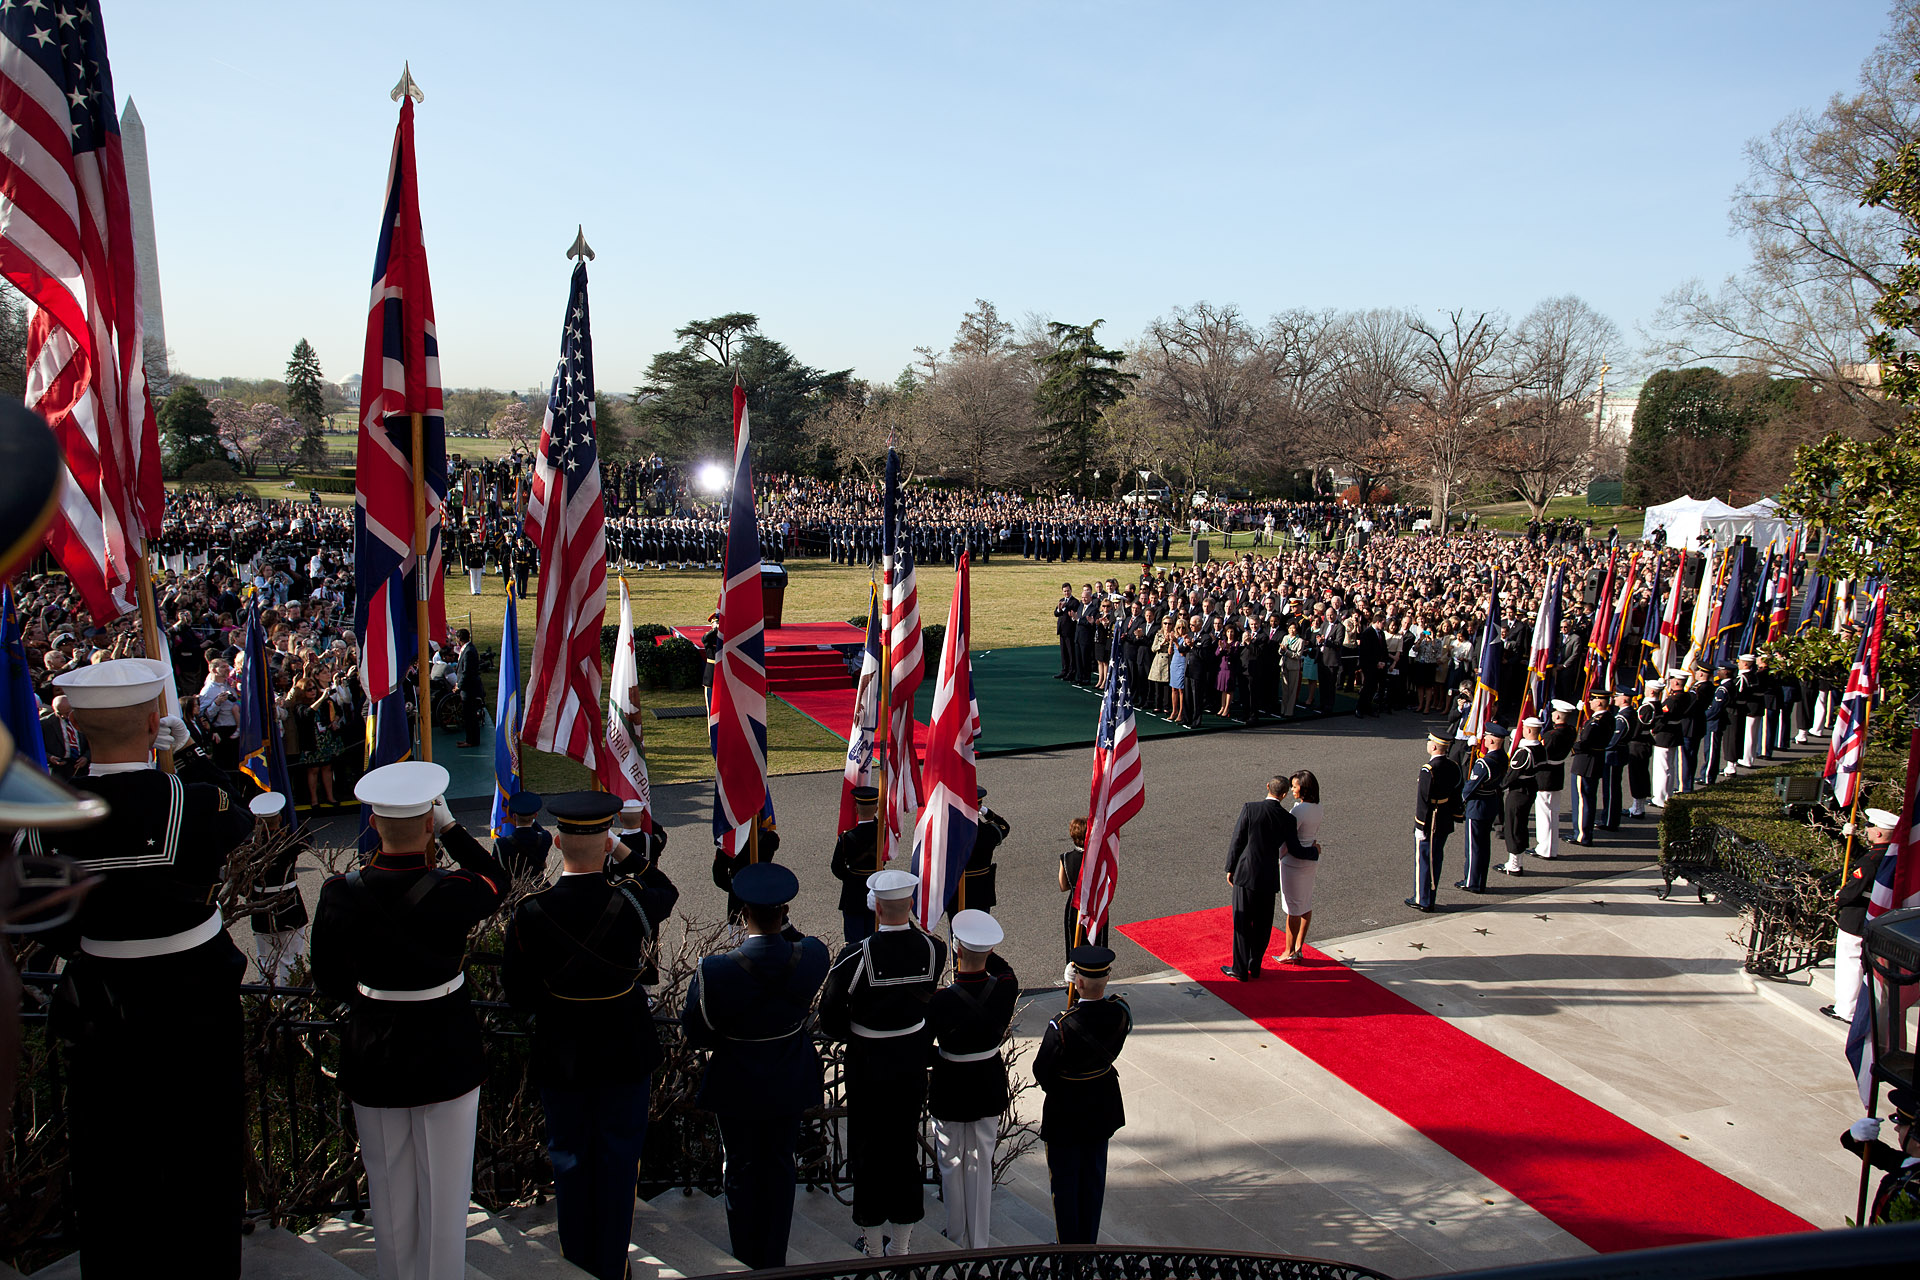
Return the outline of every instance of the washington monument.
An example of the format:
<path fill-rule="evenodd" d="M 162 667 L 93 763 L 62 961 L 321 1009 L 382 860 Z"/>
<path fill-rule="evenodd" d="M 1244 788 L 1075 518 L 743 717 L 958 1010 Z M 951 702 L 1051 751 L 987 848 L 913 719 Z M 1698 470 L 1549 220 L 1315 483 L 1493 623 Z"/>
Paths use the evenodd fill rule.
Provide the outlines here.
<path fill-rule="evenodd" d="M 147 357 L 160 373 L 165 371 L 167 351 L 148 156 L 144 126 L 133 102 L 129 97 L 120 122 L 124 163 L 132 217 L 134 246 L 140 281 Z"/>

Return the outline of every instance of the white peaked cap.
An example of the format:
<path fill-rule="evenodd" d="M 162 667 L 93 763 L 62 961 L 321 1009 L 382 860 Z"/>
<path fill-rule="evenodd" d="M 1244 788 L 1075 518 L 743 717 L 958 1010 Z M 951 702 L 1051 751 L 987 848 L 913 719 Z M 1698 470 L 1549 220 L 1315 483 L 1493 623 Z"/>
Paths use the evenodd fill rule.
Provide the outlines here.
<path fill-rule="evenodd" d="M 1578 704 L 1561 699 L 1551 699 L 1550 706 L 1553 711 L 1571 713 L 1579 709 Z"/>
<path fill-rule="evenodd" d="M 286 805 L 286 797 L 278 792 L 266 792 L 252 798 L 249 803 L 250 811 L 257 817 L 268 817 L 281 813 Z"/>
<path fill-rule="evenodd" d="M 1890 811 L 1876 808 L 1870 808 L 1865 811 L 1867 824 L 1872 827 L 1890 829 L 1897 827 L 1899 823 L 1898 815 Z"/>
<path fill-rule="evenodd" d="M 919 881 L 919 877 L 910 872 L 898 870 L 883 870 L 874 873 L 868 877 L 867 886 L 876 900 L 898 900 L 910 898 Z"/>
<path fill-rule="evenodd" d="M 166 669 L 160 662 L 144 658 L 124 658 L 82 666 L 54 677 L 53 682 L 69 700 L 74 709 L 106 709 L 140 705 L 153 702 L 163 691 Z"/>
<path fill-rule="evenodd" d="M 445 767 L 435 763 L 420 761 L 404 761 L 379 767 L 362 776 L 355 788 L 355 798 L 371 807 L 375 816 L 393 818 L 415 817 L 427 813 L 436 798 L 444 794 L 450 782 L 450 775 Z"/>
<path fill-rule="evenodd" d="M 1004 939 L 1004 930 L 997 920 L 987 912 L 975 909 L 966 909 L 952 916 L 951 929 L 954 940 L 969 951 L 980 952 L 989 951 Z"/>

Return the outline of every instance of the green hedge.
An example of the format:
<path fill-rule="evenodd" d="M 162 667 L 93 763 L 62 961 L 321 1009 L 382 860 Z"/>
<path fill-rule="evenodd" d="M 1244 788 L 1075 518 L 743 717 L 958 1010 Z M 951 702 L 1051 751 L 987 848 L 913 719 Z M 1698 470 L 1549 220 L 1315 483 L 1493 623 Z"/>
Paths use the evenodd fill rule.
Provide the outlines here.
<path fill-rule="evenodd" d="M 1673 795 L 1660 820 L 1661 847 L 1689 835 L 1695 825 L 1721 825 L 1778 853 L 1802 859 L 1821 869 L 1839 873 L 1844 854 L 1844 845 L 1806 823 L 1786 818 L 1774 789 L 1774 780 L 1781 777 L 1818 777 L 1824 769 L 1824 753 L 1817 753 L 1714 783 L 1707 788 Z M 1876 742 L 1868 751 L 1864 769 L 1868 779 L 1904 778 L 1905 757 L 1884 742 Z M 1885 797 L 1875 798 L 1881 787 L 1870 785 L 1869 794 L 1862 796 L 1861 807 L 1885 804 Z"/>
<path fill-rule="evenodd" d="M 302 489 L 309 489 L 324 493 L 355 493 L 355 475 L 352 468 L 348 468 L 341 472 L 324 476 L 305 474 L 295 474 L 287 477 L 287 481 Z"/>

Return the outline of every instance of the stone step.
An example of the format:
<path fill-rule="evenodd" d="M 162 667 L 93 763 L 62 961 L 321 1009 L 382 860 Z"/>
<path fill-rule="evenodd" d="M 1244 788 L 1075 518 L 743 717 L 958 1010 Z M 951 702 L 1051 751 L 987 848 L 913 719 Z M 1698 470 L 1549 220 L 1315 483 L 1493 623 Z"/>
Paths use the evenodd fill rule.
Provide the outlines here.
<path fill-rule="evenodd" d="M 1055 1230 L 1050 1213 L 1037 1209 L 1010 1186 L 996 1185 L 993 1193 L 990 1220 L 990 1236 L 996 1244 L 1011 1247 L 1054 1243 Z"/>
<path fill-rule="evenodd" d="M 681 1229 L 651 1202 L 639 1201 L 636 1206 L 631 1237 L 640 1253 L 659 1267 L 663 1280 L 673 1280 L 673 1276 L 703 1276 L 746 1269 L 731 1254 L 725 1237 L 719 1242 L 712 1241 L 697 1233 Z M 640 1264 L 635 1264 L 636 1277 L 641 1277 Z M 664 1193 L 677 1196 L 679 1191 Z"/>
<path fill-rule="evenodd" d="M 261 1225 L 242 1238 L 242 1280 L 353 1280 L 359 1273 L 346 1266 L 309 1241 L 286 1230 Z M 80 1275 L 79 1255 L 76 1251 L 33 1273 L 34 1280 L 77 1280 Z M 21 1280 L 21 1273 L 0 1263 L 0 1280 Z"/>
<path fill-rule="evenodd" d="M 803 1186 L 796 1189 L 790 1252 L 803 1251 L 814 1255 L 823 1261 L 845 1260 L 861 1256 L 854 1244 L 862 1230 L 852 1223 L 849 1206 L 840 1202 L 831 1192 L 824 1189 L 810 1190 Z"/>
<path fill-rule="evenodd" d="M 588 1273 L 563 1259 L 557 1238 L 544 1242 L 534 1240 L 509 1221 L 475 1207 L 468 1213 L 467 1254 L 470 1267 L 480 1269 L 491 1280 L 579 1280 Z"/>
<path fill-rule="evenodd" d="M 697 1190 L 688 1195 L 676 1189 L 659 1194 L 647 1203 L 660 1217 L 669 1232 L 696 1238 L 714 1248 L 725 1262 L 708 1270 L 691 1272 L 666 1258 L 684 1274 L 717 1274 L 722 1271 L 737 1271 L 746 1269 L 729 1251 L 730 1239 L 722 1200 Z M 694 1248 L 690 1241 L 675 1240 L 673 1248 Z M 790 1254 L 789 1261 L 796 1264 L 805 1260 Z"/>
<path fill-rule="evenodd" d="M 368 1280 L 379 1280 L 373 1232 L 368 1223 L 355 1223 L 344 1217 L 328 1218 L 300 1237 L 350 1272 Z M 474 1265 L 471 1252 L 465 1264 L 465 1280 L 508 1280 L 494 1276 Z"/>

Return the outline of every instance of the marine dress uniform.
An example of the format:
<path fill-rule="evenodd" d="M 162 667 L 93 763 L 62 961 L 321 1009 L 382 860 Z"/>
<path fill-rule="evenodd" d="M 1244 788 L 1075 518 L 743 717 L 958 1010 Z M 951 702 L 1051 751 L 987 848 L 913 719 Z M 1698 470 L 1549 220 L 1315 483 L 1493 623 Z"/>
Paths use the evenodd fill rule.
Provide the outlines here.
<path fill-rule="evenodd" d="M 586 791 L 555 795 L 545 802 L 562 834 L 601 835 L 608 847 L 603 871 L 564 871 L 554 884 L 521 900 L 506 930 L 502 973 L 506 994 L 516 1011 L 533 1019 L 531 1075 L 540 1092 L 556 1185 L 559 1239 L 565 1259 L 601 1280 L 620 1280 L 626 1271 L 636 1184 L 648 1119 L 650 1078 L 663 1057 L 643 979 L 654 958 L 658 935 L 679 894 L 643 845 L 637 850 L 613 839 L 609 829 L 622 804 L 610 793 Z"/>
<path fill-rule="evenodd" d="M 246 961 L 227 934 L 213 901 L 231 852 L 250 835 L 253 817 L 210 761 L 182 758 L 171 776 L 145 762 L 99 763 L 71 785 L 104 801 L 109 814 L 83 832 L 27 832 L 26 851 L 69 858 L 79 871 L 100 877 L 67 924 L 39 936 L 68 959 L 52 1012 L 51 1029 L 70 1045 L 73 1190 L 83 1274 L 95 1276 L 135 1275 L 153 1266 L 155 1240 L 208 1276 L 239 1276 L 243 1147 L 242 1023 L 238 992 Z M 151 705 L 163 688 L 164 667 L 148 659 L 120 659 L 78 668 L 53 679 L 76 713 Z M 159 729 L 164 745 L 177 749 L 187 741 L 184 725 L 170 718 Z"/>
<path fill-rule="evenodd" d="M 1009 964 L 992 950 L 1004 939 L 1003 927 L 983 910 L 968 908 L 953 915 L 951 930 L 958 952 L 983 957 L 982 968 L 963 968 L 928 1003 L 927 1021 L 935 1042 L 928 1093 L 947 1219 L 943 1234 L 962 1248 L 989 1248 L 990 1210 L 999 1120 L 1010 1099 L 1007 1070 L 1000 1047 L 1013 1017 L 1019 994 L 1018 982 Z"/>
<path fill-rule="evenodd" d="M 427 852 L 376 852 L 364 868 L 331 878 L 321 889 L 313 926 L 311 970 L 317 989 L 346 1003 L 338 1083 L 353 1105 L 368 1182 L 379 1273 L 402 1280 L 462 1280 L 479 1086 L 486 1072 L 480 1028 L 470 1005 L 462 965 L 471 928 L 497 911 L 509 884 L 505 869 L 437 801 L 449 783 L 446 768 L 429 762 L 403 762 L 377 768 L 360 778 L 354 793 L 378 817 L 409 818 L 433 812 L 439 844 L 459 866 L 454 871 L 433 867 Z"/>
<path fill-rule="evenodd" d="M 946 943 L 912 924 L 878 925 L 873 935 L 842 950 L 829 972 L 819 1007 L 823 1031 L 846 1044 L 847 1138 L 854 1192 L 852 1219 L 865 1232 L 859 1243 L 870 1256 L 878 1256 L 889 1237 L 896 1242 L 895 1252 L 905 1252 L 911 1227 L 924 1216 L 919 1144 L 921 1110 L 926 1096 L 930 1033 L 925 1015 L 946 963 Z M 910 899 L 919 880 L 910 872 L 894 870 L 877 872 L 868 883 L 875 900 Z"/>
<path fill-rule="evenodd" d="M 1130 1010 L 1121 996 L 1109 995 L 1097 1000 L 1081 1000 L 1049 1022 L 1033 1062 L 1034 1077 L 1044 1090 L 1041 1135 L 1045 1144 L 1058 1243 L 1097 1243 L 1105 1189 L 1108 1147 L 1111 1136 L 1126 1122 L 1115 1062 L 1133 1025 Z M 1110 970 L 1115 953 L 1104 947 L 1087 945 L 1074 949 L 1071 966 L 1076 973 L 1103 979 Z"/>
<path fill-rule="evenodd" d="M 754 1269 L 785 1266 L 796 1182 L 795 1150 L 804 1111 L 823 1102 L 823 1070 L 811 1033 L 813 1000 L 826 975 L 830 960 L 824 944 L 789 927 L 778 933 L 753 932 L 749 916 L 747 938 L 730 952 L 704 957 L 691 979 L 681 1021 L 689 1044 L 711 1050 L 694 1104 L 717 1115 L 724 1152 L 723 1181 L 732 1253 Z M 742 867 L 732 886 L 746 906 L 776 908 L 790 902 L 800 888 L 793 871 L 770 862 Z"/>

